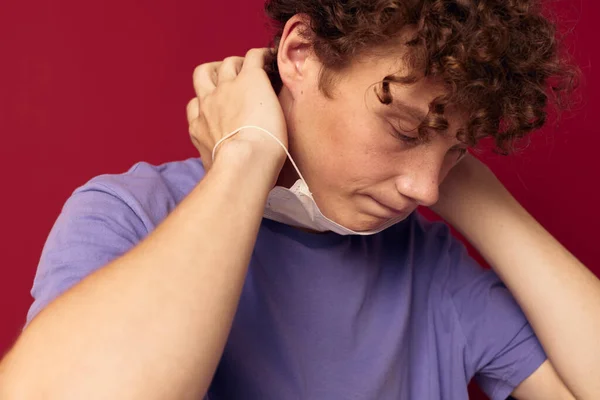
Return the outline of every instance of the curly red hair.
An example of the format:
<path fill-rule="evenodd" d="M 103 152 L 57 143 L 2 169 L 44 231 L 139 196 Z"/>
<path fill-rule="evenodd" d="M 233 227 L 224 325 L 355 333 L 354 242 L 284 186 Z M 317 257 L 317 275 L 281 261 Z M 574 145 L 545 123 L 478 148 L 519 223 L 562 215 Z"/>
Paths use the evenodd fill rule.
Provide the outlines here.
<path fill-rule="evenodd" d="M 329 96 L 328 89 L 332 81 L 333 72 L 342 70 L 358 55 L 384 43 L 393 43 L 406 25 L 416 26 L 416 33 L 404 43 L 411 49 L 410 65 L 415 74 L 403 77 L 386 76 L 376 89 L 381 103 L 391 104 L 390 83 L 409 84 L 419 77 L 440 77 L 448 89 L 447 94 L 432 100 L 427 118 L 417 127 L 421 140 L 426 140 L 430 131 L 445 132 L 449 126 L 443 112 L 449 105 L 456 105 L 467 113 L 466 127 L 460 128 L 457 135 L 460 140 L 472 146 L 485 137 L 493 137 L 498 152 L 506 154 L 511 151 L 516 140 L 543 126 L 547 119 L 547 104 L 552 102 L 560 112 L 570 105 L 570 94 L 577 85 L 580 70 L 559 49 L 556 25 L 543 14 L 541 4 L 535 0 L 268 0 L 264 8 L 275 25 L 274 48 L 278 46 L 285 23 L 295 14 L 305 14 L 311 21 L 309 36 L 315 54 L 323 64 L 320 87 L 325 95 Z M 277 91 L 281 88 L 275 52 L 267 63 L 269 75 Z"/>

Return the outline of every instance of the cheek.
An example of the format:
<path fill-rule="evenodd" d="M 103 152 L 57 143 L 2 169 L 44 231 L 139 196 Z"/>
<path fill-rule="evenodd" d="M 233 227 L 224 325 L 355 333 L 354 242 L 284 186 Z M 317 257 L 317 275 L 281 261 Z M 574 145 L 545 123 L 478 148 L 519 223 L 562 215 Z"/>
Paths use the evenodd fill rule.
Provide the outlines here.
<path fill-rule="evenodd" d="M 399 142 L 386 131 L 380 120 L 360 107 L 340 102 L 326 100 L 303 104 L 297 115 L 295 137 L 290 139 L 290 150 L 294 150 L 294 159 L 306 174 L 310 175 L 315 184 L 329 191 L 351 191 L 358 186 L 368 186 L 388 178 L 397 162 L 399 146 Z"/>
<path fill-rule="evenodd" d="M 401 154 L 397 152 L 389 151 L 389 149 L 371 141 L 363 141 L 348 144 L 346 151 L 335 151 L 327 161 L 330 165 L 330 173 L 328 177 L 335 186 L 341 191 L 351 195 L 356 192 L 360 192 L 377 186 L 379 190 L 390 185 L 383 183 L 392 181 L 395 177 L 404 167 L 405 162 Z"/>

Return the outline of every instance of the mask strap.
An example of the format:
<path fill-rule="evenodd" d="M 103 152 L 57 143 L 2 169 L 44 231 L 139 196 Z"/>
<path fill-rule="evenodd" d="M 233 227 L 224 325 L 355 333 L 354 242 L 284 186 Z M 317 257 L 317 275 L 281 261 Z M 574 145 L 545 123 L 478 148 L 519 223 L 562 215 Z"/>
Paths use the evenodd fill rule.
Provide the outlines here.
<path fill-rule="evenodd" d="M 274 135 L 267 130 L 258 126 L 254 126 L 250 125 L 251 126 L 243 126 L 239 128 L 228 134 L 218 141 L 215 145 L 212 152 L 212 158 L 213 162 L 214 162 L 217 149 L 220 145 L 224 141 L 233 136 L 243 129 L 256 129 L 261 131 L 267 134 L 275 140 L 284 150 L 287 156 L 290 160 L 293 166 L 297 172 L 300 178 L 305 182 L 306 182 L 301 173 L 299 169 L 292 158 L 286 146 Z"/>

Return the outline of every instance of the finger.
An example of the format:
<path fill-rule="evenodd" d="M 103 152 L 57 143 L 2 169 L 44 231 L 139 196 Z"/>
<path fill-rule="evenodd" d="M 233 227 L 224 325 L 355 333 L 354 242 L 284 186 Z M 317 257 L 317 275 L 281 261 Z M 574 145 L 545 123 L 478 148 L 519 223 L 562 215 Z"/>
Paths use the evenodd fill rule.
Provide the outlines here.
<path fill-rule="evenodd" d="M 242 70 L 249 68 L 255 68 L 264 69 L 265 63 L 265 57 L 273 51 L 268 48 L 260 48 L 258 49 L 252 49 L 247 52 L 242 68 Z"/>
<path fill-rule="evenodd" d="M 202 116 L 191 121 L 189 125 L 188 132 L 191 140 L 197 149 L 205 156 L 212 153 L 212 149 L 207 149 L 204 142 L 207 141 L 210 143 L 213 143 L 212 139 L 209 136 L 208 128 L 205 121 Z"/>
<path fill-rule="evenodd" d="M 209 169 L 212 163 L 212 149 L 205 148 L 207 147 L 203 145 L 195 138 L 195 137 L 191 136 L 191 140 L 194 146 L 198 151 L 202 160 L 203 165 L 206 171 Z"/>
<path fill-rule="evenodd" d="M 222 82 L 234 80 L 241 70 L 244 62 L 244 57 L 229 57 L 224 59 L 218 70 L 217 75 L 217 85 Z"/>
<path fill-rule="evenodd" d="M 207 153 L 208 155 L 206 147 L 202 145 L 200 141 L 192 134 L 190 134 L 190 138 L 193 144 L 198 150 L 201 154 L 201 155 L 205 156 Z"/>
<path fill-rule="evenodd" d="M 193 75 L 193 83 L 195 92 L 197 96 L 201 100 L 207 95 L 211 93 L 215 90 L 217 82 L 217 71 L 221 63 L 222 62 L 212 62 L 208 63 L 202 64 L 195 68 Z"/>
<path fill-rule="evenodd" d="M 200 113 L 199 98 L 195 97 L 189 101 L 186 107 L 186 111 L 188 123 L 189 125 L 193 120 L 197 119 Z"/>
<path fill-rule="evenodd" d="M 202 130 L 203 130 L 202 121 L 201 123 L 200 118 L 196 118 L 196 119 L 191 120 L 189 124 L 188 131 L 191 137 L 194 138 L 198 135 L 200 135 Z"/>

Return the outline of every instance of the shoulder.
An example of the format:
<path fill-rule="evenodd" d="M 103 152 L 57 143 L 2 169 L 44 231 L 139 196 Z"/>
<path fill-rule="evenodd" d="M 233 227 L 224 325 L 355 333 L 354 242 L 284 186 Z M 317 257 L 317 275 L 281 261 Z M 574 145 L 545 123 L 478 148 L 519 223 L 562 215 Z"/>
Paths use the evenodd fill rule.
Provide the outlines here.
<path fill-rule="evenodd" d="M 63 212 L 85 213 L 89 208 L 85 206 L 91 202 L 95 205 L 94 213 L 103 212 L 109 214 L 117 213 L 120 207 L 115 207 L 115 202 L 121 204 L 122 208 L 130 211 L 141 220 L 147 228 L 151 229 L 165 218 L 197 184 L 204 176 L 205 172 L 200 160 L 195 158 L 156 165 L 145 162 L 136 163 L 126 172 L 119 174 L 106 174 L 95 177 L 75 190 L 65 205 Z"/>
<path fill-rule="evenodd" d="M 178 202 L 182 200 L 203 177 L 205 173 L 201 161 L 195 157 L 187 160 L 170 162 L 158 165 L 154 165 L 146 162 L 138 162 L 127 171 L 120 174 L 105 174 L 97 176 L 75 190 L 74 194 L 90 191 L 101 191 L 110 193 L 126 200 L 133 199 L 142 200 L 151 196 L 171 197 Z"/>
<path fill-rule="evenodd" d="M 27 317 L 27 323 L 44 307 L 55 298 L 88 275 L 124 254 L 139 242 L 162 221 L 195 186 L 204 177 L 204 170 L 198 158 L 157 165 L 140 162 L 122 174 L 107 174 L 98 176 L 76 189 L 65 203 L 48 236 L 42 252 L 31 292 L 34 300 Z"/>

